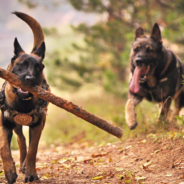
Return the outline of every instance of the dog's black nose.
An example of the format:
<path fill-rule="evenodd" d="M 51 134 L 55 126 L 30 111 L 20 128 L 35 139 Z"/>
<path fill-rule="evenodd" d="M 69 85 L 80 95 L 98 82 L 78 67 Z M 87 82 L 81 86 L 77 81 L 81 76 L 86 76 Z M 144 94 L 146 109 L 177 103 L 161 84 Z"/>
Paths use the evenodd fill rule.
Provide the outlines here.
<path fill-rule="evenodd" d="M 35 80 L 35 77 L 33 76 L 28 75 L 25 77 L 25 81 L 29 84 L 33 84 Z"/>
<path fill-rule="evenodd" d="M 143 63 L 143 59 L 141 57 L 137 57 L 135 61 L 138 66 L 142 64 Z"/>

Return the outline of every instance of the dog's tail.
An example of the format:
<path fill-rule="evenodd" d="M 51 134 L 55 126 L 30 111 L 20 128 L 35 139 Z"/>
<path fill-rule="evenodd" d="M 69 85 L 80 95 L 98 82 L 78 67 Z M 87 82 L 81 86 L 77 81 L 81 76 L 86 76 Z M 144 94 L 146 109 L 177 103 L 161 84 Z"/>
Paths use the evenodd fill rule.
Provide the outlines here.
<path fill-rule="evenodd" d="M 32 51 L 30 52 L 32 52 L 37 49 L 39 48 L 39 47 L 42 43 L 43 41 L 44 43 L 44 34 L 42 29 L 40 25 L 35 19 L 28 15 L 20 12 L 14 11 L 16 12 L 11 12 L 14 14 L 24 21 L 29 25 L 32 30 L 34 38 L 34 42 Z"/>

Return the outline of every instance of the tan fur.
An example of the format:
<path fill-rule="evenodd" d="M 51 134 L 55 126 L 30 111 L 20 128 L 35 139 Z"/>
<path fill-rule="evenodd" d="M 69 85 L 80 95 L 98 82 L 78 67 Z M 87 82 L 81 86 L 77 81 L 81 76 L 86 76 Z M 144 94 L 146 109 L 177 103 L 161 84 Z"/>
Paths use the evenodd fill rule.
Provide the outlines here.
<path fill-rule="evenodd" d="M 43 31 L 39 23 L 33 18 L 26 14 L 18 12 L 18 13 L 15 14 L 29 25 L 33 32 L 34 39 L 33 50 L 35 47 L 38 48 L 44 40 L 44 36 Z"/>
<path fill-rule="evenodd" d="M 135 108 L 133 103 L 133 99 L 131 98 L 126 102 L 125 109 L 125 117 L 127 125 L 130 127 L 134 126 L 136 121 L 136 117 Z"/>

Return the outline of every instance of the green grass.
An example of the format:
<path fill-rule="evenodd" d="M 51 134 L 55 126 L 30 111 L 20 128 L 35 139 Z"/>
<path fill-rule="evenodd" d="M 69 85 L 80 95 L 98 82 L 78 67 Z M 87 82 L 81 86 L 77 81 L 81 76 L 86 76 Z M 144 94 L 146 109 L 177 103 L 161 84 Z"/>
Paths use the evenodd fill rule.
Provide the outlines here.
<path fill-rule="evenodd" d="M 146 136 L 150 134 L 159 134 L 162 136 L 170 136 L 169 132 L 172 132 L 171 135 L 176 134 L 171 130 L 165 130 L 165 122 L 158 124 L 156 122 L 158 115 L 159 111 L 158 104 L 151 103 L 146 101 L 145 100 L 136 107 L 136 111 L 138 124 L 137 128 L 134 130 L 130 130 L 126 124 L 125 119 L 125 105 L 127 98 L 123 99 L 114 95 L 105 93 L 101 87 L 93 85 L 86 85 L 80 90 L 75 92 L 71 92 L 61 91 L 55 88 L 51 88 L 54 94 L 63 98 L 69 101 L 98 116 L 120 127 L 124 130 L 124 134 L 122 138 L 123 142 L 127 139 L 138 137 Z M 40 142 L 40 146 L 49 146 L 53 144 L 57 144 L 66 143 L 72 141 L 91 141 L 97 144 L 105 144 L 109 142 L 111 143 L 120 141 L 119 139 L 108 133 L 72 114 L 68 112 L 63 109 L 57 107 L 52 104 L 49 104 L 48 114 L 45 128 L 44 128 Z M 179 119 L 180 127 L 182 127 L 177 134 L 182 137 L 183 133 L 183 123 L 181 116 L 177 119 Z M 14 135 L 12 143 L 12 148 L 17 150 L 16 138 Z M 28 137 L 26 127 L 25 129 L 26 137 Z"/>
<path fill-rule="evenodd" d="M 71 141 L 73 137 L 78 136 L 82 133 L 86 133 L 84 139 L 98 142 L 99 140 L 103 140 L 109 142 L 117 140 L 117 138 L 108 134 L 104 131 L 87 122 L 76 116 L 64 110 L 50 104 L 49 107 L 49 114 L 44 132 L 41 141 L 44 141 L 46 145 L 50 144 L 54 142 L 57 143 L 62 143 L 66 142 Z M 117 113 L 120 109 L 119 110 L 120 105 L 120 101 L 117 101 L 117 99 L 110 95 L 106 95 L 100 87 L 92 86 L 87 86 L 79 91 L 75 93 L 70 93 L 72 94 L 61 92 L 57 93 L 57 91 L 53 90 L 53 93 L 57 94 L 57 95 L 62 97 L 69 101 L 71 101 L 75 104 L 92 113 L 99 117 L 100 117 L 112 123 L 113 117 L 115 117 Z"/>
<path fill-rule="evenodd" d="M 138 124 L 137 128 L 134 130 L 130 130 L 126 124 L 125 119 L 125 104 L 127 99 L 120 98 L 114 95 L 105 93 L 99 86 L 90 85 L 82 88 L 81 90 L 74 93 L 70 93 L 59 91 L 53 88 L 53 93 L 64 98 L 65 99 L 72 102 L 77 105 L 101 118 L 102 118 L 120 127 L 124 130 L 124 134 L 121 140 L 125 140 L 131 138 L 144 136 L 151 133 L 158 133 L 164 134 L 168 131 L 165 130 L 164 123 L 159 126 L 156 122 L 158 115 L 159 111 L 158 104 L 151 103 L 144 100 L 143 102 L 136 107 L 136 109 Z M 85 140 L 89 140 L 98 143 L 98 144 L 110 142 L 116 142 L 120 140 L 95 126 L 66 111 L 50 104 L 49 109 L 46 126 L 43 132 L 41 140 L 42 144 L 47 146 L 53 143 L 65 143 L 71 141 L 73 137 L 76 137 L 85 134 L 85 135 L 81 141 Z"/>

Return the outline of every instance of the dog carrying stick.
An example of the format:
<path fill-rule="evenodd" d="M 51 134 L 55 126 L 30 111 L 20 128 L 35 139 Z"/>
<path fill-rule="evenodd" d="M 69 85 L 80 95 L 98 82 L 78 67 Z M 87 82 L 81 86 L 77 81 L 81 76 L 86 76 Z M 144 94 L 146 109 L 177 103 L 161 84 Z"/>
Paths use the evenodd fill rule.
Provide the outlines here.
<path fill-rule="evenodd" d="M 98 117 L 93 114 L 88 112 L 80 107 L 74 104 L 73 103 L 61 98 L 61 97 L 56 96 L 48 91 L 38 86 L 32 87 L 26 84 L 23 84 L 20 80 L 18 76 L 8 71 L 1 68 L 0 69 L 0 77 L 8 81 L 12 85 L 16 87 L 19 87 L 30 92 L 31 93 L 47 101 L 52 103 L 57 106 L 64 109 L 81 118 L 102 129 L 115 136 L 119 138 L 121 138 L 123 134 L 123 130 L 120 128 Z"/>

